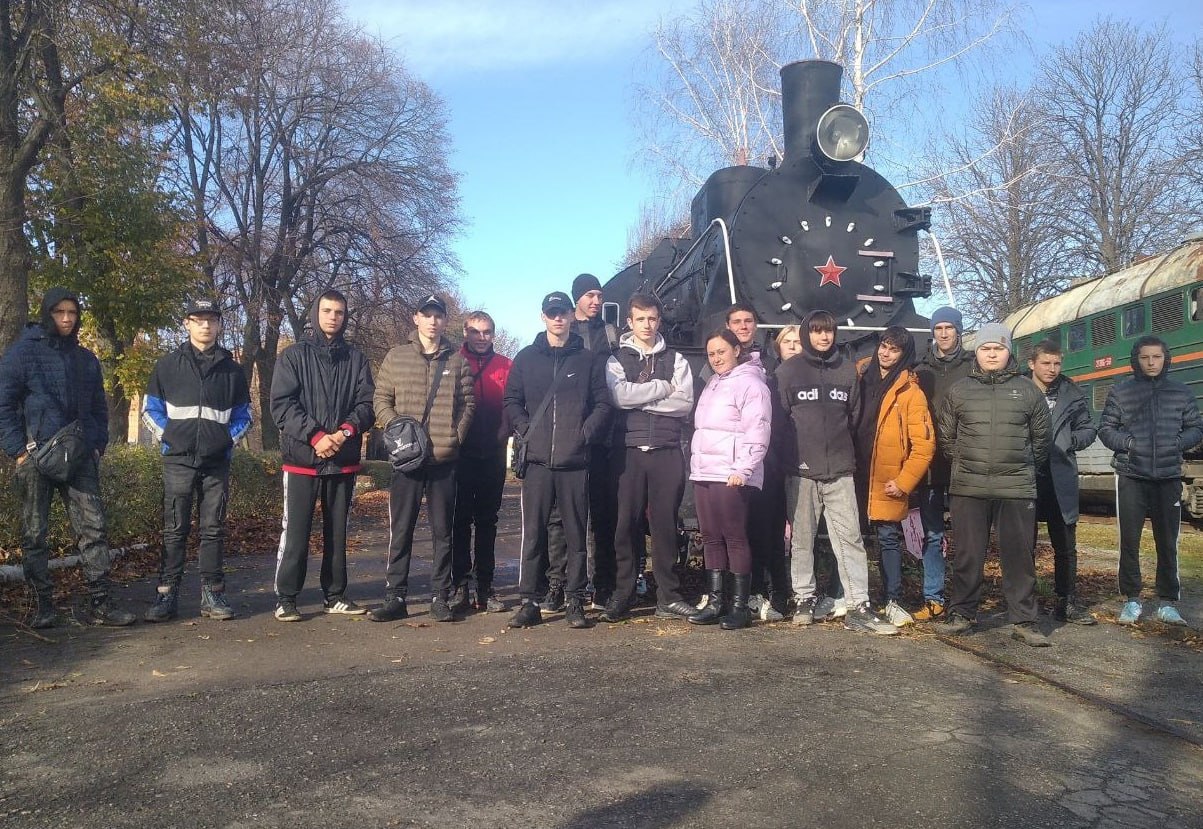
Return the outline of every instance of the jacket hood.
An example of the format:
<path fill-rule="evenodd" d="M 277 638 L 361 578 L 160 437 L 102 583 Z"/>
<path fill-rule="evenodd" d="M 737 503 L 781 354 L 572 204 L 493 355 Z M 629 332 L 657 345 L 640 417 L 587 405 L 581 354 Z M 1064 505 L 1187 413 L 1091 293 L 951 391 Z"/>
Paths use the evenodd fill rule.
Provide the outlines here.
<path fill-rule="evenodd" d="M 1143 337 L 1133 344 L 1130 354 L 1130 363 L 1134 376 L 1139 379 L 1148 380 L 1156 380 L 1165 377 L 1172 363 L 1172 356 L 1167 344 L 1158 337 Z M 1160 346 L 1165 357 L 1161 371 L 1157 375 L 1150 377 L 1145 374 L 1139 364 L 1138 355 L 1141 348 L 1148 346 Z"/>
<path fill-rule="evenodd" d="M 635 339 L 633 332 L 627 332 L 621 335 L 619 342 L 621 348 L 628 348 L 643 357 L 645 357 L 664 352 L 667 348 L 663 335 L 657 334 L 656 342 L 650 350 L 644 350 Z"/>
<path fill-rule="evenodd" d="M 569 353 L 584 349 L 584 339 L 578 334 L 574 333 L 570 333 L 563 349 L 564 353 Z M 540 332 L 535 338 L 534 343 L 535 347 L 541 351 L 549 354 L 553 351 L 553 347 L 549 344 L 546 332 Z"/>
<path fill-rule="evenodd" d="M 343 340 L 350 317 L 350 311 L 349 306 L 345 306 L 346 310 L 342 326 L 334 335 L 327 337 L 319 326 L 319 311 L 320 299 L 313 302 L 309 314 L 309 320 L 313 338 L 316 343 L 320 345 L 328 344 L 332 345 Z"/>
<path fill-rule="evenodd" d="M 810 323 L 817 312 L 813 310 L 804 317 L 799 327 L 801 346 L 806 355 L 818 361 L 827 361 L 839 353 L 839 344 L 833 339 L 832 347 L 826 351 L 821 352 L 814 348 L 809 339 Z M 838 327 L 836 333 L 838 334 Z"/>
<path fill-rule="evenodd" d="M 63 287 L 52 287 L 44 295 L 41 303 L 40 314 L 40 325 L 49 337 L 58 337 L 57 328 L 51 314 L 52 309 L 61 302 L 68 300 L 72 301 L 80 312 L 80 316 L 68 337 L 74 338 L 78 333 L 82 317 L 82 307 L 76 294 Z"/>

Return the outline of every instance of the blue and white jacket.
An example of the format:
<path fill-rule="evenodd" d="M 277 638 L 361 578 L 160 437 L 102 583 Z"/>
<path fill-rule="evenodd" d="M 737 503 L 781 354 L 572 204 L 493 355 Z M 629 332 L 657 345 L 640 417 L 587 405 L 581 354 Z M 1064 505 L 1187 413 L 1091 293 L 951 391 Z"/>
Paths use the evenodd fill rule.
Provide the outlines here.
<path fill-rule="evenodd" d="M 233 446 L 250 428 L 252 420 L 245 372 L 232 358 L 230 352 L 217 346 L 202 355 L 187 341 L 175 351 L 161 358 L 156 364 L 146 391 L 143 409 L 143 420 L 162 445 L 163 460 L 199 468 L 224 462 L 230 458 Z"/>

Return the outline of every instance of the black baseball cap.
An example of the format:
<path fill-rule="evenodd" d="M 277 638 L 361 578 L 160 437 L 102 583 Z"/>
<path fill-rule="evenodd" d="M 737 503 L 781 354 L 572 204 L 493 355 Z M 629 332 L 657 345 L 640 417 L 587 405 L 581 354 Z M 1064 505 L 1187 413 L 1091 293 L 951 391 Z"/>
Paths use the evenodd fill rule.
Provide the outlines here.
<path fill-rule="evenodd" d="M 542 301 L 542 313 L 549 314 L 554 311 L 565 312 L 574 310 L 575 305 L 569 296 L 563 292 L 555 291 L 545 296 Z"/>
<path fill-rule="evenodd" d="M 214 315 L 219 317 L 223 314 L 217 301 L 209 298 L 198 298 L 190 301 L 183 316 L 187 317 L 205 314 Z"/>
<path fill-rule="evenodd" d="M 417 311 L 421 311 L 427 308 L 434 308 L 444 315 L 447 315 L 447 307 L 445 301 L 435 294 L 430 294 L 419 303 Z"/>

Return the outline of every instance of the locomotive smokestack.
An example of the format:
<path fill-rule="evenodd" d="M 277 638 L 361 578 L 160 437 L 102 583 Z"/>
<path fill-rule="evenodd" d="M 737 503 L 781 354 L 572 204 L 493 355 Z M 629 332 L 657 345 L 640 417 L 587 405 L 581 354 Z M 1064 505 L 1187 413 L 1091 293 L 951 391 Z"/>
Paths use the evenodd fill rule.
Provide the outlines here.
<path fill-rule="evenodd" d="M 785 163 L 791 163 L 813 155 L 813 149 L 819 118 L 831 107 L 839 103 L 840 89 L 843 67 L 838 64 L 822 60 L 807 60 L 790 63 L 781 68 L 783 125 Z"/>

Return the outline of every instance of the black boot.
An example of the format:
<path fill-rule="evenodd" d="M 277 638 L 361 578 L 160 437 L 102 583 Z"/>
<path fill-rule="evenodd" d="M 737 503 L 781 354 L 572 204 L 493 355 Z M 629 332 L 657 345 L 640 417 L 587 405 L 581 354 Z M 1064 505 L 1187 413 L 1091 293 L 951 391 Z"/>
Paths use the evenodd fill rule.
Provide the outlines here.
<path fill-rule="evenodd" d="M 175 618 L 178 614 L 178 597 L 179 589 L 178 585 L 168 585 L 165 591 L 162 586 L 157 591 L 155 603 L 146 610 L 143 617 L 145 621 L 154 623 L 167 621 Z"/>
<path fill-rule="evenodd" d="M 750 623 L 750 614 L 748 606 L 751 578 L 750 574 L 733 574 L 733 594 L 731 612 L 721 619 L 720 627 L 724 630 L 734 630 L 748 627 Z"/>
<path fill-rule="evenodd" d="M 38 593 L 36 599 L 36 608 L 34 616 L 30 623 L 31 629 L 46 629 L 54 626 L 56 622 L 56 614 L 52 594 L 46 594 Z"/>
<path fill-rule="evenodd" d="M 87 610 L 87 620 L 90 624 L 105 626 L 125 626 L 132 625 L 136 620 L 136 615 L 117 606 L 107 593 L 93 593 L 88 603 Z"/>
<path fill-rule="evenodd" d="M 725 571 L 719 570 L 707 570 L 709 589 L 709 593 L 702 608 L 688 617 L 688 622 L 696 624 L 716 624 L 724 614 L 724 594 L 723 583 Z"/>

